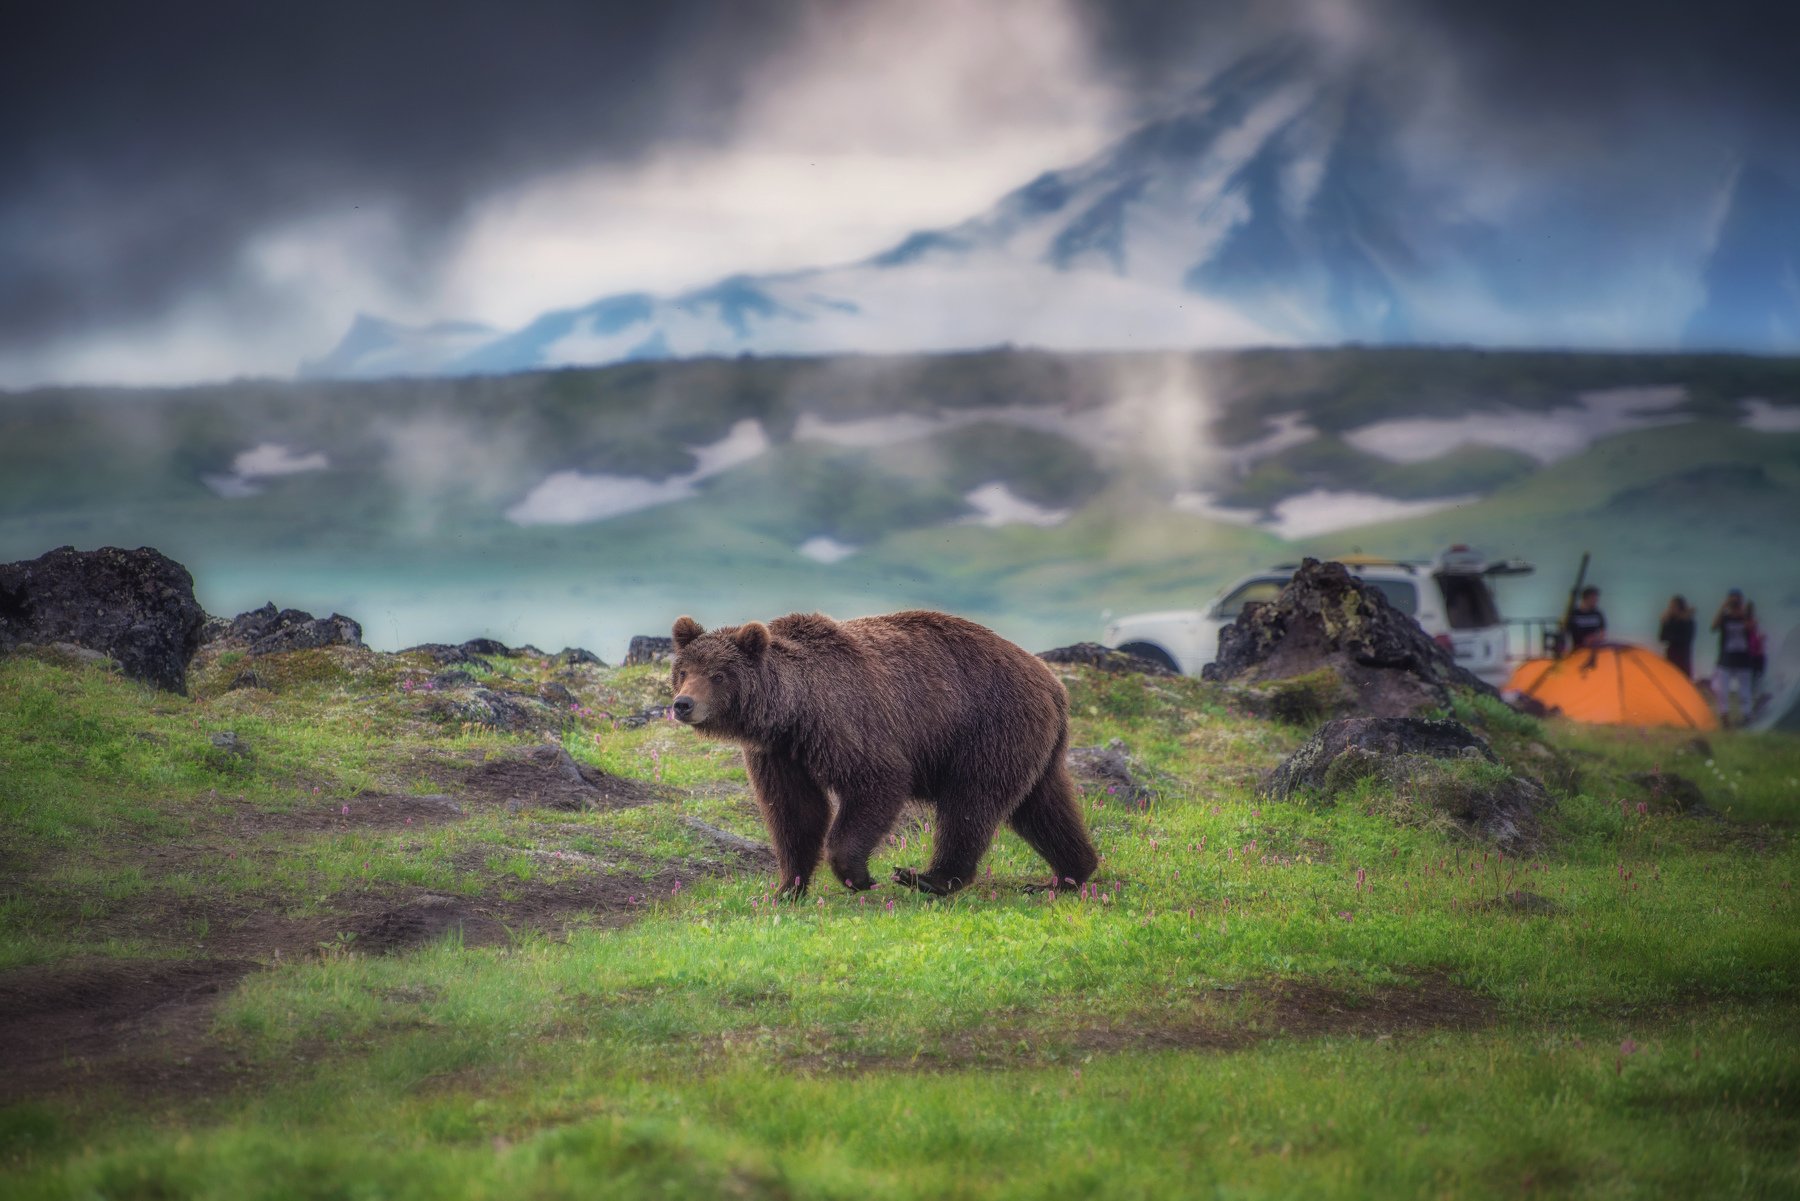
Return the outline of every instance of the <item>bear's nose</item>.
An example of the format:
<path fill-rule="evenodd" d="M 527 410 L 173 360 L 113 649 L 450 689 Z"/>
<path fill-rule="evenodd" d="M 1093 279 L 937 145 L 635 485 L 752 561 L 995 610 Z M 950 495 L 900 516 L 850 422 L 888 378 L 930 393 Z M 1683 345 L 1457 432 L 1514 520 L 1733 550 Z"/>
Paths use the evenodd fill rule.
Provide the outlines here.
<path fill-rule="evenodd" d="M 692 698 L 684 695 L 676 698 L 672 706 L 673 711 L 678 719 L 685 721 L 690 717 L 694 707 L 694 702 Z"/>

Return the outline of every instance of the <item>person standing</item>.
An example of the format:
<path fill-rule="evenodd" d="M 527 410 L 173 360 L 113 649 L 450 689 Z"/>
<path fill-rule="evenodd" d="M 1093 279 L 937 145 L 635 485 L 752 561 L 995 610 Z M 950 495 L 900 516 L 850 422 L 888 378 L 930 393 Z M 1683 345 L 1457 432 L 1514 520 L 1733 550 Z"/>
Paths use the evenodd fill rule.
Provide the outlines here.
<path fill-rule="evenodd" d="M 1599 607 L 1600 589 L 1589 585 L 1580 592 L 1579 604 L 1569 615 L 1567 623 L 1572 649 L 1595 646 L 1604 641 L 1606 632 L 1606 619 Z"/>
<path fill-rule="evenodd" d="M 1680 595 L 1674 595 L 1662 616 L 1658 639 L 1665 644 L 1667 660 L 1689 678 L 1693 676 L 1692 651 L 1697 629 L 1695 609 Z"/>
<path fill-rule="evenodd" d="M 1719 634 L 1719 643 L 1714 679 L 1714 690 L 1722 722 L 1728 726 L 1731 721 L 1731 696 L 1741 689 L 1743 697 L 1739 722 L 1749 719 L 1753 705 L 1753 670 L 1752 633 L 1756 627 L 1741 590 L 1733 588 L 1711 624 L 1711 629 Z"/>
<path fill-rule="evenodd" d="M 1751 695 L 1753 707 L 1761 693 L 1762 682 L 1766 669 L 1766 643 L 1764 634 L 1757 619 L 1754 602 L 1746 602 L 1745 608 L 1750 624 L 1749 640 L 1750 644 Z"/>

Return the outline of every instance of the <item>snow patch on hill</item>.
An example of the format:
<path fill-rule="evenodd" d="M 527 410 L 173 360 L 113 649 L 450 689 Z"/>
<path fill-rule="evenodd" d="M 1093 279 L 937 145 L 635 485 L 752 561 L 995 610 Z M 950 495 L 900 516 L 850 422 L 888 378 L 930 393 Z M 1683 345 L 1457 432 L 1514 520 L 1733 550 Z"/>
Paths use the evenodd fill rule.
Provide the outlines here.
<path fill-rule="evenodd" d="M 1316 489 L 1278 502 L 1270 519 L 1260 523 L 1262 527 L 1287 541 L 1413 517 L 1477 502 L 1483 498 L 1476 494 L 1418 500 L 1399 500 L 1374 494 Z"/>
<path fill-rule="evenodd" d="M 1536 412 L 1507 407 L 1470 413 L 1458 418 L 1411 418 L 1379 422 L 1345 433 L 1345 440 L 1359 449 L 1394 462 L 1411 464 L 1430 460 L 1467 446 L 1483 446 L 1520 451 L 1546 464 L 1581 453 L 1598 440 L 1626 432 L 1689 421 L 1689 414 L 1667 412 L 1687 399 L 1685 389 L 1678 386 L 1617 388 L 1582 393 L 1577 405 Z"/>
<path fill-rule="evenodd" d="M 1745 413 L 1741 423 L 1744 427 L 1761 432 L 1789 433 L 1800 432 L 1800 405 L 1777 405 L 1765 400 L 1752 398 L 1741 402 Z"/>
<path fill-rule="evenodd" d="M 1004 483 L 994 482 L 979 487 L 966 494 L 965 500 L 976 512 L 962 519 L 962 524 L 977 524 L 990 527 L 1021 524 L 1043 527 L 1057 526 L 1067 520 L 1071 511 L 1043 507 L 1017 496 Z"/>
<path fill-rule="evenodd" d="M 258 495 L 262 490 L 261 481 L 268 478 L 329 469 L 329 458 L 322 452 L 299 454 L 283 444 L 264 442 L 234 457 L 230 472 L 202 475 L 201 481 L 219 496 L 229 499 L 238 499 Z"/>
<path fill-rule="evenodd" d="M 857 553 L 859 548 L 839 541 L 828 536 L 821 535 L 808 539 L 797 548 L 798 553 L 817 562 L 828 564 L 836 563 Z"/>
<path fill-rule="evenodd" d="M 599 521 L 696 496 L 697 482 L 757 458 L 769 449 L 769 440 L 760 423 L 751 418 L 737 422 L 727 436 L 718 442 L 693 449 L 697 462 L 691 471 L 660 480 L 608 474 L 587 474 L 571 470 L 553 472 L 506 512 L 506 517 L 516 525 L 577 524 Z"/>
<path fill-rule="evenodd" d="M 1172 497 L 1171 506 L 1177 511 L 1228 524 L 1257 527 L 1288 541 L 1416 516 L 1480 501 L 1481 497 L 1475 494 L 1417 500 L 1401 500 L 1369 493 L 1316 489 L 1280 501 L 1268 512 L 1219 505 L 1208 492 L 1181 492 Z"/>

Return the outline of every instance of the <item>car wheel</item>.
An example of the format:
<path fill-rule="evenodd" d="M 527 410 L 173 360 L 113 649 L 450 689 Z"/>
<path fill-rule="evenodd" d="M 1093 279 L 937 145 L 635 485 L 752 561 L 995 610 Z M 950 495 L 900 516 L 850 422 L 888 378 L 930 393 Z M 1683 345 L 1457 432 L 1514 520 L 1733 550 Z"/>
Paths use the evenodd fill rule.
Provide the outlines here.
<path fill-rule="evenodd" d="M 1154 644 L 1139 642 L 1130 642 L 1118 646 L 1117 650 L 1158 663 L 1175 674 L 1181 674 L 1181 668 L 1166 651 Z"/>

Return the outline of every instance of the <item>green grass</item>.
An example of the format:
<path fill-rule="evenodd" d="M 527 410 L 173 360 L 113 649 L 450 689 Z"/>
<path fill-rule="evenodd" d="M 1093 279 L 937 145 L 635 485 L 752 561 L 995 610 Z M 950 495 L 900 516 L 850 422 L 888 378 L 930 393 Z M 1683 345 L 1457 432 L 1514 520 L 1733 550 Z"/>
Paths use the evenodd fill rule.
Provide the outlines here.
<path fill-rule="evenodd" d="M 716 852 L 683 818 L 760 836 L 736 757 L 661 722 L 630 730 L 578 715 L 562 737 L 580 760 L 663 789 L 661 802 L 577 814 L 490 806 L 429 829 L 259 827 L 356 791 L 440 792 L 431 763 L 479 760 L 538 740 L 443 725 L 399 681 L 425 673 L 419 660 L 324 650 L 258 661 L 281 691 L 223 689 L 242 663 L 202 659 L 190 700 L 149 692 L 98 670 L 0 659 L 0 812 L 10 873 L 0 899 L 0 967 L 219 954 L 231 930 L 166 920 L 210 902 L 325 924 L 316 944 L 267 962 L 223 997 L 197 1043 L 166 1051 L 236 1064 L 172 1095 L 134 1092 L 107 1077 L 0 1108 L 0 1166 L 9 1197 L 693 1195 L 839 1197 L 1238 1196 L 1792 1196 L 1800 1087 L 1800 935 L 1793 890 L 1800 739 L 1716 734 L 1704 756 L 1684 736 L 1543 724 L 1465 698 L 1456 715 L 1484 727 L 1511 763 L 1569 762 L 1545 852 L 1515 863 L 1438 826 L 1391 821 L 1392 796 L 1363 788 L 1326 807 L 1264 801 L 1256 783 L 1308 730 L 1246 716 L 1229 691 L 1196 681 L 1071 674 L 1076 743 L 1121 739 L 1154 793 L 1142 807 L 1096 790 L 1083 803 L 1105 861 L 1093 889 L 1027 894 L 1043 867 L 1010 832 L 997 841 L 978 885 L 947 901 L 821 887 L 801 904 L 775 904 L 761 875 L 700 870 Z M 596 873 L 614 875 L 634 899 L 609 923 L 574 922 L 493 947 L 447 938 L 384 957 L 330 933 L 334 913 L 431 891 L 503 908 L 529 891 L 577 888 Z M 1694 777 L 1724 821 L 1638 811 L 1630 775 L 1655 767 Z M 662 671 L 585 669 L 570 684 L 589 711 L 630 712 L 658 698 Z M 878 856 L 876 876 L 929 855 L 929 829 L 904 822 Z M 490 683 L 527 690 L 556 672 L 532 659 L 497 660 Z M 216 730 L 238 730 L 253 754 L 226 767 L 208 757 Z M 1522 889 L 1547 899 L 1551 913 L 1494 903 Z M 1438 999 L 1422 1019 L 1399 1018 L 1409 997 Z"/>

